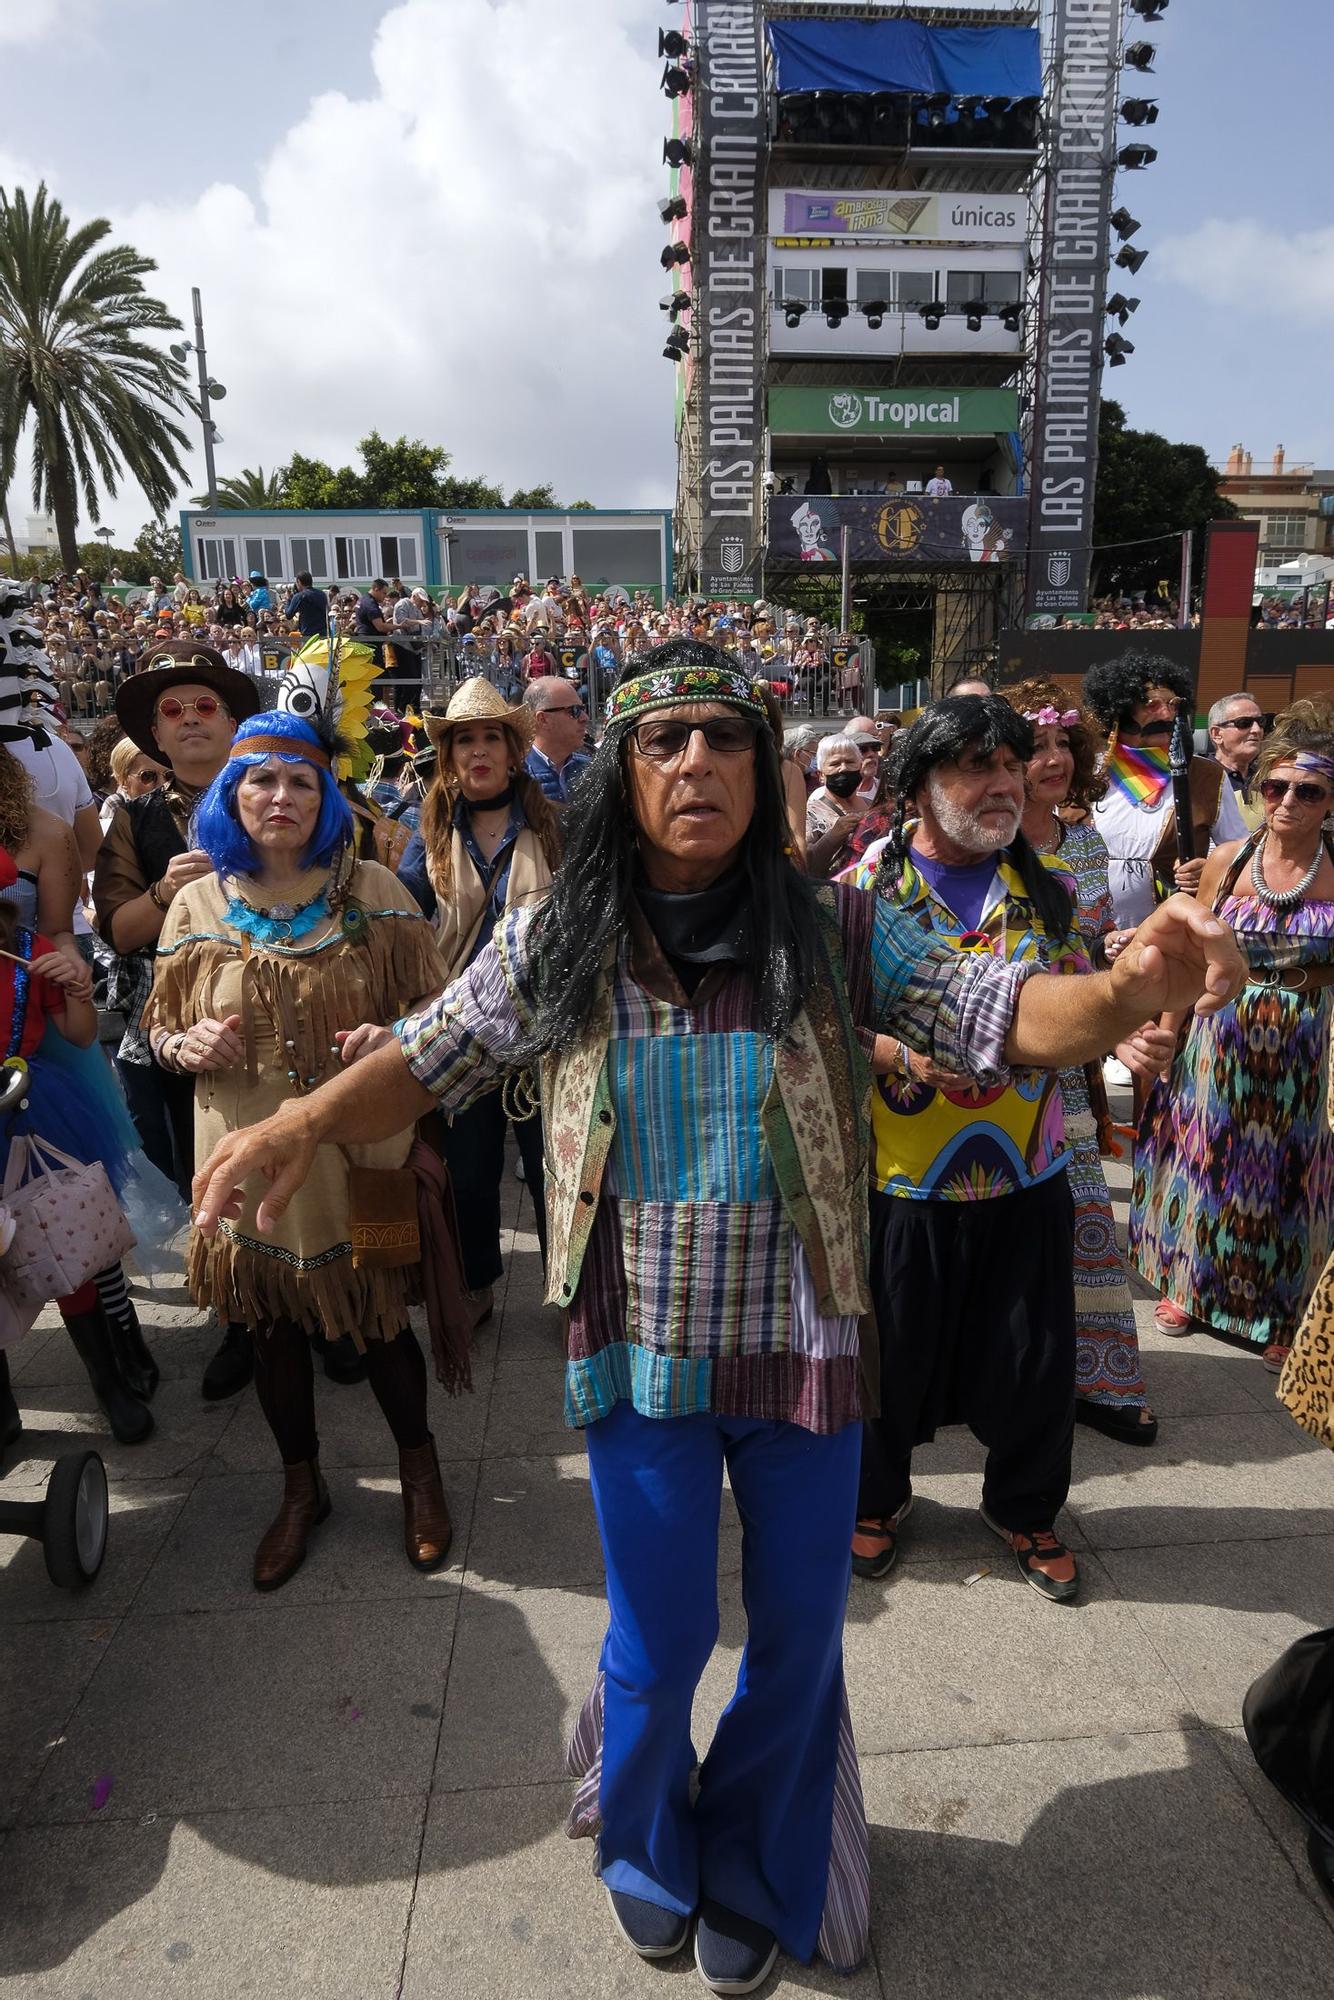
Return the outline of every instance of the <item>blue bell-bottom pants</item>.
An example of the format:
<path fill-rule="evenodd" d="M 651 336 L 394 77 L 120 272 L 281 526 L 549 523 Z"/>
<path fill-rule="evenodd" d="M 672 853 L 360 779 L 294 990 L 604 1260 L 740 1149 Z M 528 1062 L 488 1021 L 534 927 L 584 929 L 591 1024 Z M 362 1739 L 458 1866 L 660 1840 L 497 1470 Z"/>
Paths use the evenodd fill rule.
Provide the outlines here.
<path fill-rule="evenodd" d="M 605 1884 L 688 1916 L 704 1895 L 770 1928 L 788 1953 L 807 1961 L 816 1950 L 829 1880 L 835 1776 L 844 1703 L 842 1645 L 860 1457 L 859 1425 L 821 1437 L 789 1423 L 699 1414 L 652 1420 L 624 1402 L 586 1430 L 592 1489 L 606 1565 L 610 1621 L 602 1650 L 603 1692 L 600 1869 Z M 697 1799 L 692 1801 L 692 1697 L 718 1637 L 717 1569 L 720 1501 L 726 1467 L 743 1530 L 743 1586 L 747 1639 L 735 1690 L 700 1769 Z"/>

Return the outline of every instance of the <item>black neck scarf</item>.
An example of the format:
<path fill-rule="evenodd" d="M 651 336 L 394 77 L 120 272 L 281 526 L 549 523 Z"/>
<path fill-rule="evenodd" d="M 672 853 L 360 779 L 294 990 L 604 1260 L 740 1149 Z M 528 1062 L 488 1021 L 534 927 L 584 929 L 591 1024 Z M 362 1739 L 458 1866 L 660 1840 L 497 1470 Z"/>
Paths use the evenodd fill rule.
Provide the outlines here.
<path fill-rule="evenodd" d="M 711 966 L 728 963 L 746 965 L 750 957 L 750 897 L 744 867 L 739 865 L 702 891 L 674 894 L 649 888 L 641 867 L 634 893 L 659 944 L 688 994 L 693 992 Z"/>

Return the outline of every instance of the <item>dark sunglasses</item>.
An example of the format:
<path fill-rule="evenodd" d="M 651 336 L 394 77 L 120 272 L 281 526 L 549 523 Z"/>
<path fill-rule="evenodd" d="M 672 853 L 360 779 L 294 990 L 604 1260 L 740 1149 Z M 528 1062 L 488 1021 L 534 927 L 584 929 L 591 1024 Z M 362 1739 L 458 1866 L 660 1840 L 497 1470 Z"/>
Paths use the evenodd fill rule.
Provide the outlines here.
<path fill-rule="evenodd" d="M 1287 782 L 1270 779 L 1261 782 L 1258 788 L 1265 805 L 1276 806 L 1283 802 L 1291 792 L 1300 804 L 1308 807 L 1328 802 L 1331 796 L 1325 787 L 1313 782 Z"/>
<path fill-rule="evenodd" d="M 674 761 L 684 753 L 694 732 L 702 733 L 709 748 L 720 754 L 739 754 L 753 749 L 759 732 L 758 722 L 741 714 L 710 719 L 702 722 L 668 719 L 639 723 L 630 732 L 636 749 L 641 756 L 654 761 Z"/>
<path fill-rule="evenodd" d="M 1254 729 L 1263 730 L 1265 726 L 1263 718 L 1258 715 L 1254 717 L 1239 718 L 1226 720 L 1220 726 L 1244 732 Z"/>
<path fill-rule="evenodd" d="M 548 705 L 535 711 L 538 714 L 559 713 L 565 713 L 577 718 L 585 718 L 588 712 L 586 706 L 580 702 L 566 705 L 554 704 Z"/>

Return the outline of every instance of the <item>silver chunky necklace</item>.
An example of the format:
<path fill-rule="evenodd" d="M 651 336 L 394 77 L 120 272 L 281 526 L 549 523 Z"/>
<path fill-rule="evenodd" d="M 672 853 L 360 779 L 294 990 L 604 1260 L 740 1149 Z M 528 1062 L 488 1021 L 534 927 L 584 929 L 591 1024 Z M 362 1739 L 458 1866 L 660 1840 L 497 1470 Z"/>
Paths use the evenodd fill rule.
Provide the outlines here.
<path fill-rule="evenodd" d="M 1262 856 L 1267 838 L 1267 828 L 1260 836 L 1252 855 L 1250 864 L 1252 883 L 1257 900 L 1269 907 L 1279 911 L 1292 909 L 1302 902 L 1317 877 L 1323 853 L 1323 842 L 1318 843 L 1314 857 L 1306 873 L 1294 887 L 1280 891 L 1271 889 L 1263 879 Z"/>

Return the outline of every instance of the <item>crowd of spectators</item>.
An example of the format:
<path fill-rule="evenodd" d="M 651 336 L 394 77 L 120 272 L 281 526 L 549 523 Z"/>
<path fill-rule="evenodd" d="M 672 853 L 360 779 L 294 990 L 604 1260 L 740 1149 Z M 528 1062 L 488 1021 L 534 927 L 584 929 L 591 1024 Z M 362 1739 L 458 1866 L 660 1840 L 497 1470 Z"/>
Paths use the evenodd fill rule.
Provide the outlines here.
<path fill-rule="evenodd" d="M 135 669 L 152 639 L 197 637 L 217 650 L 229 664 L 255 677 L 276 670 L 288 652 L 332 628 L 386 653 L 384 684 L 403 711 L 473 675 L 483 675 L 513 701 L 534 681 L 555 676 L 572 681 L 585 701 L 604 700 L 625 659 L 671 637 L 690 636 L 718 645 L 751 675 L 768 680 L 782 709 L 820 716 L 850 714 L 860 706 L 862 668 L 855 641 L 817 620 L 763 601 L 667 599 L 613 585 L 590 591 L 577 575 L 534 583 L 517 575 L 505 590 L 472 584 L 436 596 L 399 578 L 375 578 L 365 589 L 318 586 L 307 573 L 279 583 L 258 575 L 200 586 L 177 571 L 169 581 L 155 574 L 145 586 L 114 579 L 105 588 L 82 571 L 44 583 L 34 577 L 28 586 L 67 715 L 83 723 L 110 713 L 116 689 Z"/>

